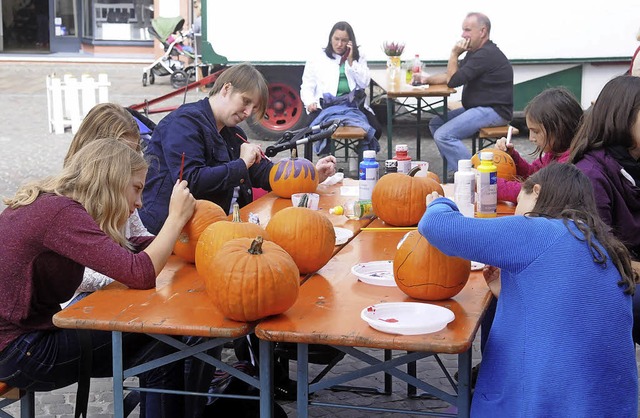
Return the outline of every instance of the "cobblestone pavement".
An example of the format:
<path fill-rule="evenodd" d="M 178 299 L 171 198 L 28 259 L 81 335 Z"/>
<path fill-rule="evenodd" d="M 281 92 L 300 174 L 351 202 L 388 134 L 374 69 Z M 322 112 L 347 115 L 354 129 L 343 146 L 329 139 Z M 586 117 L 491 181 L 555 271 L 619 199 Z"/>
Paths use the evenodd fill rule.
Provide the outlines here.
<path fill-rule="evenodd" d="M 100 73 L 106 73 L 111 83 L 109 90 L 110 101 L 127 106 L 149 100 L 172 91 L 168 77 L 158 77 L 154 85 L 143 87 L 141 81 L 143 64 L 123 63 L 96 63 L 32 62 L 28 63 L 0 62 L 0 90 L 2 94 L 0 104 L 0 196 L 11 196 L 23 182 L 57 172 L 61 167 L 62 161 L 72 137 L 70 130 L 60 135 L 48 133 L 47 100 L 45 84 L 45 75 L 53 73 L 59 75 L 70 74 L 78 77 L 85 73 L 95 77 Z M 406 395 L 406 385 L 394 379 L 392 395 L 378 395 L 323 391 L 313 396 L 314 401 L 343 401 L 365 407 L 375 406 L 420 411 L 444 412 L 451 409 L 449 405 L 441 401 L 426 399 L 408 399 Z M 41 417 L 72 417 L 75 400 L 75 385 L 47 393 L 38 393 L 36 397 L 36 416 Z M 111 379 L 93 379 L 88 413 L 92 417 L 107 417 L 113 414 L 113 395 L 111 391 Z M 381 413 L 314 406 L 310 408 L 310 417 L 352 417 L 389 416 Z M 418 362 L 418 376 L 443 389 L 449 384 L 432 358 Z M 431 163 L 431 170 L 441 174 L 441 160 L 432 140 L 423 137 L 422 148 L 423 158 Z M 409 154 L 415 156 L 415 129 L 410 127 L 394 127 L 394 144 L 406 142 L 409 146 Z M 347 356 L 334 369 L 341 372 L 357 370 L 363 365 Z M 354 383 L 363 386 L 382 388 L 382 373 L 359 380 Z M 445 355 L 440 357 L 444 365 L 453 373 L 457 356 Z M 519 150 L 526 152 L 532 149 L 524 136 L 513 139 Z M 280 402 L 290 417 L 295 417 L 295 402 Z M 205 96 L 205 92 L 193 91 L 188 93 L 186 101 L 194 101 Z M 386 157 L 386 136 L 381 137 L 382 151 L 377 155 L 381 163 Z M 479 345 L 477 340 L 473 347 L 473 364 L 480 360 Z M 166 103 L 178 105 L 183 101 L 183 97 L 177 97 Z M 295 377 L 295 361 L 291 366 L 291 376 Z M 413 417 L 418 415 L 403 413 L 395 416 Z M 163 115 L 152 115 L 152 119 L 157 122 Z M 224 352 L 225 358 L 232 360 L 232 353 Z M 379 356 L 381 350 L 371 350 L 372 355 Z M 17 406 L 6 409 L 16 414 Z M 344 169 L 349 168 L 344 161 L 339 164 Z M 270 143 L 257 141 L 265 147 Z"/>

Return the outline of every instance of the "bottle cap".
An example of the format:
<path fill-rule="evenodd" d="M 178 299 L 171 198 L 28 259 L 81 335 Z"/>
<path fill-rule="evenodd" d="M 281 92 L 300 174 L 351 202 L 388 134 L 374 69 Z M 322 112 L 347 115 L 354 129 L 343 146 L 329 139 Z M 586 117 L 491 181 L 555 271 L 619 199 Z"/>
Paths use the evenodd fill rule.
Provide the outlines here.
<path fill-rule="evenodd" d="M 329 209 L 330 214 L 339 215 L 343 215 L 344 213 L 344 208 L 341 206 L 335 206 L 335 207 Z"/>
<path fill-rule="evenodd" d="M 408 150 L 408 145 L 404 144 L 398 144 L 395 149 L 397 153 L 398 151 L 402 152 L 407 152 Z"/>
<path fill-rule="evenodd" d="M 385 161 L 385 167 L 390 168 L 397 168 L 397 160 L 393 159 L 390 159 Z"/>
<path fill-rule="evenodd" d="M 467 159 L 463 159 L 458 161 L 458 169 L 462 171 L 467 171 L 471 169 L 472 168 L 472 164 L 471 160 Z"/>
<path fill-rule="evenodd" d="M 376 155 L 376 152 L 373 150 L 367 150 L 363 151 L 363 158 L 366 158 L 375 159 Z"/>
<path fill-rule="evenodd" d="M 480 158 L 482 160 L 493 160 L 493 152 L 489 152 L 483 151 L 482 153 L 481 151 Z"/>

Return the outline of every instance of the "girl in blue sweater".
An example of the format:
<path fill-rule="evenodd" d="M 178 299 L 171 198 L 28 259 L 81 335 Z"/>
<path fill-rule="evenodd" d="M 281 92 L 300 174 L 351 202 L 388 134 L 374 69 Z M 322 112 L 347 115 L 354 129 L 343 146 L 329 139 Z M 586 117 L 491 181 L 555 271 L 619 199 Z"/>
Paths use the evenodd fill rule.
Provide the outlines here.
<path fill-rule="evenodd" d="M 479 261 L 488 265 L 484 273 L 488 284 L 498 299 L 496 314 L 485 349 L 472 403 L 473 417 L 578 417 L 595 416 L 636 417 L 638 408 L 638 389 L 635 350 L 631 335 L 632 319 L 631 299 L 638 277 L 632 268 L 628 251 L 609 231 L 598 215 L 590 182 L 574 165 L 553 163 L 529 177 L 522 185 L 515 216 L 487 219 L 465 218 L 451 200 L 429 195 L 427 211 L 419 224 L 419 232 L 446 254 Z"/>

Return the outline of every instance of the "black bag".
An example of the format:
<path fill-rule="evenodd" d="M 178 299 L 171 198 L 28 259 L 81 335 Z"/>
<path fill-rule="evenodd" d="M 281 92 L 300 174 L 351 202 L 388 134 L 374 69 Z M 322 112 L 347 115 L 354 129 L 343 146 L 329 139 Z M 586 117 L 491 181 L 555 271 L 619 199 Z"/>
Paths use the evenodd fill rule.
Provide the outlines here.
<path fill-rule="evenodd" d="M 203 418 L 210 417 L 222 417 L 249 418 L 259 418 L 260 414 L 260 406 L 258 400 L 253 400 L 229 398 L 211 397 L 208 401 L 203 414 Z M 259 396 L 259 390 L 252 386 L 222 370 L 216 370 L 209 389 L 209 393 L 216 394 Z M 254 366 L 246 361 L 238 361 L 231 366 L 247 374 L 254 376 L 256 375 Z M 281 406 L 274 402 L 274 418 L 287 418 L 287 414 Z"/>

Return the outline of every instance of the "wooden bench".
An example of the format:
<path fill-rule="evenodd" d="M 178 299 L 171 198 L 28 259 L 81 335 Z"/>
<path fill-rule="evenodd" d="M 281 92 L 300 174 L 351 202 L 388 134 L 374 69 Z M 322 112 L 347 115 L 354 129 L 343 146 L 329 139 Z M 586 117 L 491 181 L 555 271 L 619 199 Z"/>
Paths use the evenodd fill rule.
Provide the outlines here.
<path fill-rule="evenodd" d="M 352 150 L 357 156 L 358 164 L 362 159 L 362 152 L 358 150 L 358 143 L 365 138 L 366 134 L 365 130 L 359 127 L 345 126 L 341 126 L 336 129 L 331 138 L 330 146 L 332 155 L 336 155 L 336 152 L 344 150 L 345 162 L 348 162 L 349 154 L 349 150 Z"/>
<path fill-rule="evenodd" d="M 477 151 L 479 151 L 495 143 L 499 139 L 507 136 L 509 127 L 511 125 L 504 125 L 502 126 L 498 126 L 481 128 L 472 138 L 472 155 L 475 155 Z M 443 183 L 447 183 L 447 174 L 448 170 L 446 160 L 443 156 Z M 514 127 L 512 129 L 512 136 L 519 135 L 519 130 Z"/>
<path fill-rule="evenodd" d="M 20 400 L 20 418 L 31 418 L 35 417 L 35 399 L 34 392 L 21 390 L 10 386 L 3 382 L 0 382 L 0 418 L 12 418 L 12 416 L 1 409 L 12 404 Z"/>

